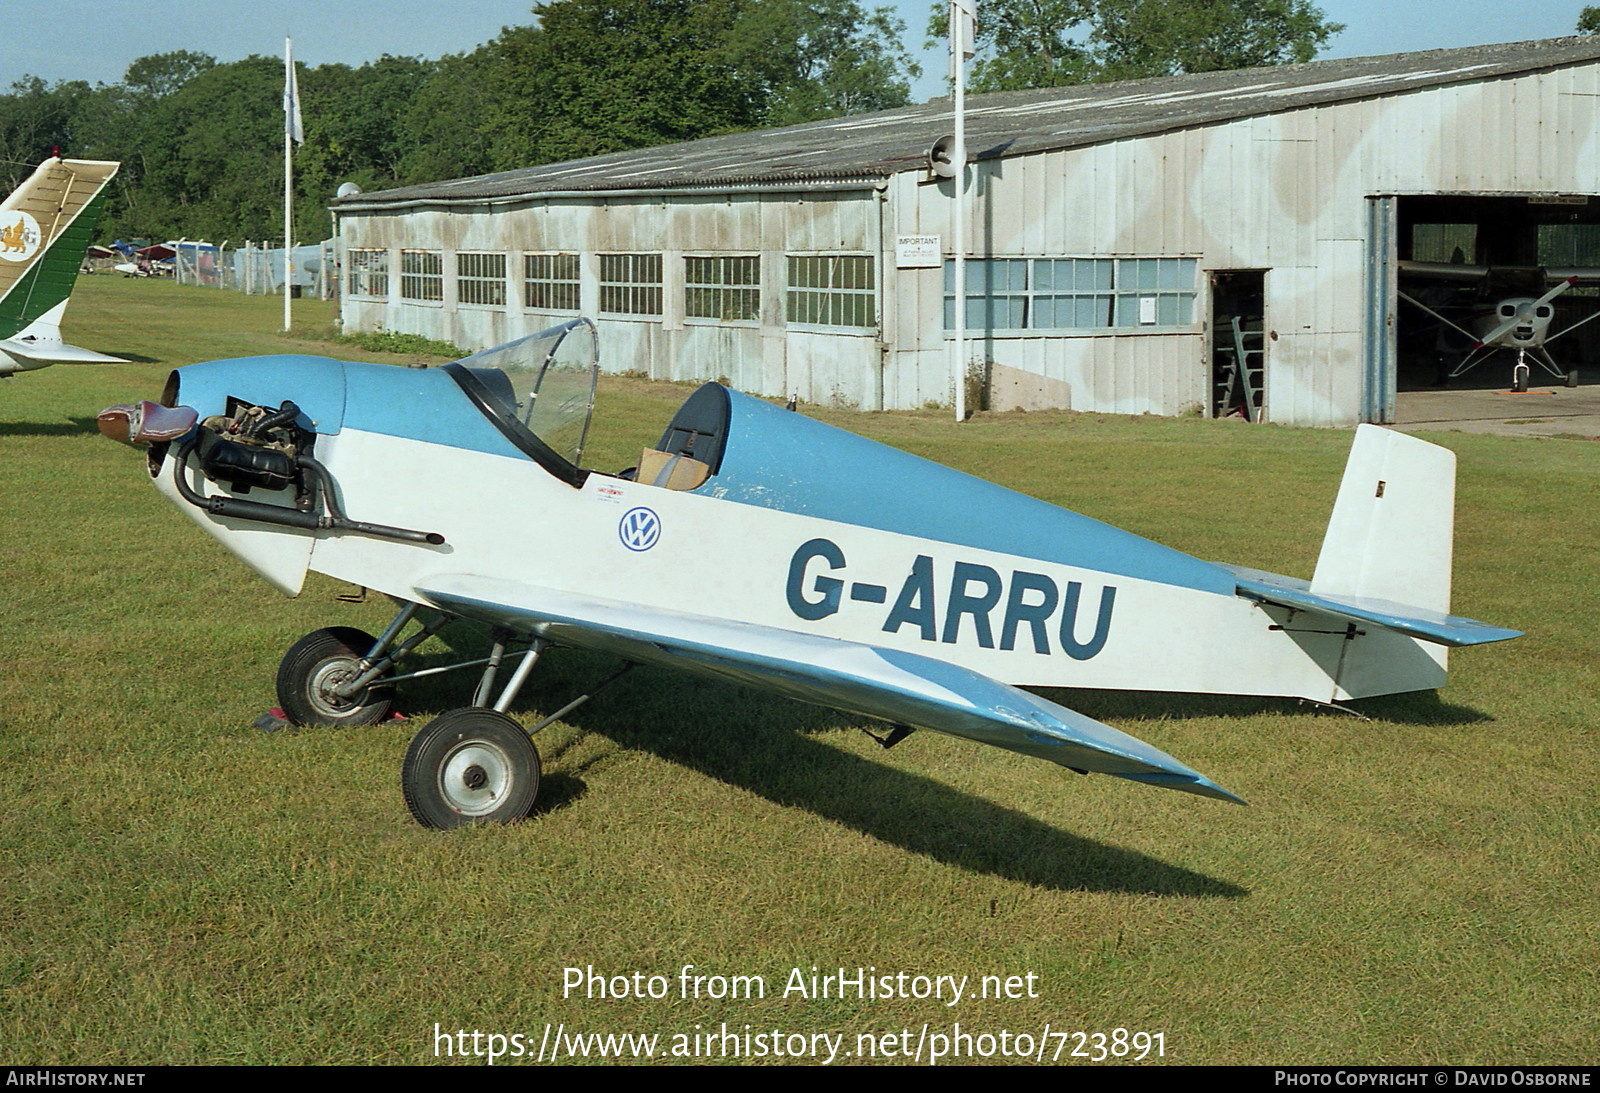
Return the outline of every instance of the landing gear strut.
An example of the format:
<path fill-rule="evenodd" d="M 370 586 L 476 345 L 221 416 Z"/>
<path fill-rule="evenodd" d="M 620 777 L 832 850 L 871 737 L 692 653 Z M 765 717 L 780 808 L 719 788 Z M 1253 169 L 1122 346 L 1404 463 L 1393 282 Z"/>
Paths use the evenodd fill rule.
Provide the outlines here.
<path fill-rule="evenodd" d="M 1530 369 L 1526 361 L 1526 352 L 1519 352 L 1518 360 L 1513 368 L 1513 380 L 1511 390 L 1515 393 L 1524 393 L 1528 390 Z"/>
<path fill-rule="evenodd" d="M 312 632 L 290 647 L 278 669 L 278 698 L 285 715 L 296 725 L 347 726 L 375 724 L 388 716 L 393 683 L 475 666 L 484 666 L 470 705 L 443 713 L 415 734 L 402 767 L 402 788 L 409 811 L 425 827 L 447 828 L 484 823 L 510 823 L 528 815 L 538 794 L 541 771 L 538 753 L 530 737 L 578 707 L 633 667 L 632 662 L 526 730 L 507 713 L 549 642 L 535 636 L 523 650 L 507 651 L 518 636 L 509 630 L 495 628 L 489 656 L 395 675 L 397 661 L 452 621 L 453 616 L 407 602 L 377 639 L 359 630 L 339 626 Z M 403 641 L 395 641 L 419 613 L 425 611 L 430 617 L 419 630 Z M 499 670 L 512 658 L 520 658 L 496 697 L 495 690 Z"/>

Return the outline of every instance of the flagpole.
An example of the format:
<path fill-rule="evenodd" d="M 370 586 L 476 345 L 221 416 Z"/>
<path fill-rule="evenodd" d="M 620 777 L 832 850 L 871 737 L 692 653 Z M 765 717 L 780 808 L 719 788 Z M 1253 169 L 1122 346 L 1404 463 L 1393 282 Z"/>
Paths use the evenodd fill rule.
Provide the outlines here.
<path fill-rule="evenodd" d="M 954 383 L 955 418 L 958 424 L 966 419 L 966 289 L 965 268 L 968 202 L 967 195 L 967 157 L 964 118 L 964 64 L 973 52 L 975 0 L 950 0 L 948 9 L 953 87 L 954 131 L 952 162 L 955 172 L 953 183 L 953 296 L 954 323 L 951 367 Z"/>
<path fill-rule="evenodd" d="M 285 40 L 284 149 L 284 256 L 285 276 L 283 284 L 283 331 L 291 330 L 292 238 L 292 149 L 295 132 L 295 117 L 298 112 L 297 82 L 292 59 L 292 41 L 287 35 Z"/>

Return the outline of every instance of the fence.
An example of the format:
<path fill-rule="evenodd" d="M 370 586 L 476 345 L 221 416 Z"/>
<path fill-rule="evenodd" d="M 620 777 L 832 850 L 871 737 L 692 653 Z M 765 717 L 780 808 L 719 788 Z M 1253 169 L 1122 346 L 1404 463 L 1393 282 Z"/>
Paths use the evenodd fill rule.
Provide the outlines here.
<path fill-rule="evenodd" d="M 248 241 L 241 247 L 230 248 L 227 242 L 216 245 L 202 241 L 180 240 L 169 245 L 176 251 L 173 261 L 174 275 L 179 283 L 207 287 L 229 289 L 255 295 L 276 295 L 282 293 L 285 279 L 285 249 Z M 300 293 L 327 299 L 337 298 L 340 283 L 335 241 L 331 240 L 291 247 L 292 275 L 290 283 Z"/>

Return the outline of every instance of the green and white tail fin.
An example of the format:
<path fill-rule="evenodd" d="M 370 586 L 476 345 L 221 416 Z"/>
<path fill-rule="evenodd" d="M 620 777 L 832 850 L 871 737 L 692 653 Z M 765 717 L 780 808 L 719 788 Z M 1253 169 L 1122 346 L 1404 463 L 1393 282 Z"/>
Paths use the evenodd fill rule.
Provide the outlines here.
<path fill-rule="evenodd" d="M 0 204 L 0 376 L 59 363 L 106 363 L 120 360 L 64 343 L 59 332 L 60 321 L 104 204 L 104 191 L 120 166 L 117 162 L 49 159 L 39 166 L 28 180 Z"/>

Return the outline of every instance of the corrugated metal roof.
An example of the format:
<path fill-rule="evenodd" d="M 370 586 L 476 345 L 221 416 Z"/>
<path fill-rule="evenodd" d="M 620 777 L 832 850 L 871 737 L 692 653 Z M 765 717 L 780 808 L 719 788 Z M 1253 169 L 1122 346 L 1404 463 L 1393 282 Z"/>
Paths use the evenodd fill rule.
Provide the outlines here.
<path fill-rule="evenodd" d="M 975 158 L 995 158 L 1071 148 L 1313 106 L 1404 93 L 1437 86 L 1499 78 L 1593 62 L 1600 58 L 1600 36 L 1584 36 L 1139 80 L 968 96 L 967 142 Z M 333 202 L 340 212 L 399 205 L 497 202 L 564 192 L 636 191 L 794 183 L 857 183 L 864 186 L 901 171 L 922 169 L 930 145 L 952 129 L 951 105 L 945 100 L 888 111 L 647 148 L 481 176 L 375 192 Z"/>

